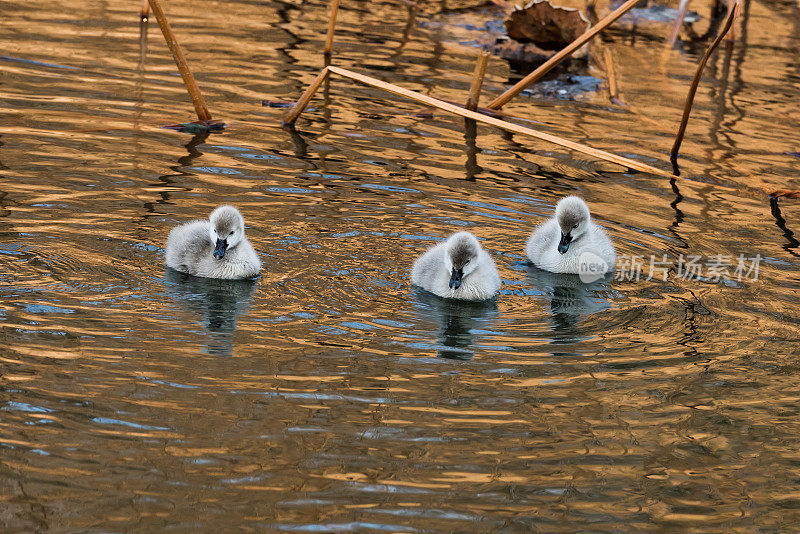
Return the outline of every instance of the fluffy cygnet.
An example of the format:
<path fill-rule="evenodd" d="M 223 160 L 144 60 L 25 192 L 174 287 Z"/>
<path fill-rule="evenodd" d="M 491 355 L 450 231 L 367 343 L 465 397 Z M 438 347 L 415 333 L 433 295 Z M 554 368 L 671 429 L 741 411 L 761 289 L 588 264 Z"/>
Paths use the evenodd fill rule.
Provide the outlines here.
<path fill-rule="evenodd" d="M 253 277 L 259 273 L 261 265 L 259 258 L 244 234 L 244 220 L 239 211 L 232 206 L 224 205 L 215 209 L 207 220 L 197 220 L 175 227 L 169 234 L 166 249 L 166 262 L 168 266 L 178 271 L 202 277 L 226 279 L 237 279 Z"/>
<path fill-rule="evenodd" d="M 616 257 L 613 245 L 602 227 L 594 223 L 591 219 L 589 209 L 580 197 L 570 196 L 562 199 L 557 203 L 554 216 L 538 227 L 532 234 L 527 243 L 526 254 L 530 261 L 539 268 L 556 273 L 565 273 L 580 274 L 584 281 L 594 281 L 613 269 Z"/>
<path fill-rule="evenodd" d="M 456 233 L 443 242 L 432 247 L 416 260 L 411 271 L 411 279 L 412 283 L 440 297 L 465 300 L 478 301 L 491 299 L 499 292 L 501 281 L 492 258 L 480 245 L 477 239 L 473 234 L 464 231 Z"/>

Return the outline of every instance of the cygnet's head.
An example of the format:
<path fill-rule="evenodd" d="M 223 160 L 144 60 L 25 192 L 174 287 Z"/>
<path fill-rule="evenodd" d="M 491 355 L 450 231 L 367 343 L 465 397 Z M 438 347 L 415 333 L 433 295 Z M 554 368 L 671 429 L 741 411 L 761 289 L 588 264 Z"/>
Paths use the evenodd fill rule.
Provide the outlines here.
<path fill-rule="evenodd" d="M 211 241 L 215 243 L 214 257 L 219 259 L 223 258 L 227 250 L 233 248 L 244 239 L 244 221 L 242 216 L 238 210 L 234 207 L 229 205 L 224 205 L 215 209 L 211 214 L 209 218 L 211 224 L 209 232 Z"/>
<path fill-rule="evenodd" d="M 465 231 L 456 233 L 449 238 L 446 243 L 446 253 L 445 260 L 446 266 L 451 273 L 449 284 L 450 289 L 458 289 L 462 283 L 462 279 L 467 276 L 478 267 L 478 257 L 481 251 L 481 247 L 476 237 L 470 233 Z"/>
<path fill-rule="evenodd" d="M 588 228 L 590 221 L 590 213 L 587 205 L 581 198 L 574 196 L 570 196 L 562 199 L 557 203 L 555 211 L 555 217 L 559 225 L 561 232 L 561 238 L 558 247 L 558 251 L 562 254 L 566 253 L 571 243 L 581 237 Z"/>

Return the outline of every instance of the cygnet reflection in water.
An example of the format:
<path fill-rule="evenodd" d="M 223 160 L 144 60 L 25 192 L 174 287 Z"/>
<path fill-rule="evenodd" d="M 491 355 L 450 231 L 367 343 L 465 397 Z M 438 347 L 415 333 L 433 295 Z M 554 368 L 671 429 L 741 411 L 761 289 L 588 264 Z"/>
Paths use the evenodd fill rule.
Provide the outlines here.
<path fill-rule="evenodd" d="M 591 283 L 584 283 L 578 275 L 573 274 L 551 273 L 528 263 L 526 267 L 527 276 L 532 286 L 536 288 L 542 296 L 548 299 L 553 323 L 553 332 L 559 342 L 573 342 L 586 338 L 590 333 L 581 331 L 579 323 L 589 315 L 607 310 L 612 307 L 610 299 L 605 293 L 609 290 L 607 284 L 613 277 L 613 273 L 608 273 L 601 279 Z"/>
<path fill-rule="evenodd" d="M 416 299 L 416 310 L 420 315 L 438 327 L 437 338 L 437 356 L 450 359 L 469 360 L 474 356 L 473 348 L 476 331 L 486 330 L 498 316 L 498 309 L 495 301 L 484 301 L 474 302 L 440 298 L 420 288 L 416 288 L 414 292 Z"/>
<path fill-rule="evenodd" d="M 218 355 L 231 355 L 237 317 L 249 308 L 257 283 L 257 279 L 219 279 L 201 278 L 177 271 L 168 267 L 165 271 L 165 280 L 168 293 L 175 301 L 179 302 L 187 309 L 201 317 L 203 326 L 209 336 L 208 353 Z"/>

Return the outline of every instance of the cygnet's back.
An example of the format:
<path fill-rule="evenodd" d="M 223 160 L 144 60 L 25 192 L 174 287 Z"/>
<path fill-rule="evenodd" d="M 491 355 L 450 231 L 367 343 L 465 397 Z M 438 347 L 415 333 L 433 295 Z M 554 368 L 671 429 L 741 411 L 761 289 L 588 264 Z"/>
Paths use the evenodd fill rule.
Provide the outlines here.
<path fill-rule="evenodd" d="M 458 232 L 445 241 L 433 246 L 415 261 L 411 274 L 412 283 L 440 297 L 476 301 L 492 299 L 499 292 L 501 281 L 492 258 L 480 245 L 476 237 L 468 232 Z"/>
<path fill-rule="evenodd" d="M 530 261 L 539 268 L 556 273 L 565 273 L 580 274 L 588 279 L 595 279 L 613 270 L 616 256 L 613 246 L 604 229 L 592 221 L 588 207 L 580 197 L 571 196 L 561 199 L 557 204 L 554 216 L 538 227 L 531 235 L 526 246 L 526 253 Z"/>
<path fill-rule="evenodd" d="M 238 210 L 231 206 L 220 206 L 212 212 L 208 220 L 197 220 L 175 227 L 169 234 L 166 249 L 166 262 L 168 266 L 178 271 L 209 278 L 238 279 L 256 276 L 260 270 L 261 263 L 256 253 L 244 234 L 244 220 Z"/>

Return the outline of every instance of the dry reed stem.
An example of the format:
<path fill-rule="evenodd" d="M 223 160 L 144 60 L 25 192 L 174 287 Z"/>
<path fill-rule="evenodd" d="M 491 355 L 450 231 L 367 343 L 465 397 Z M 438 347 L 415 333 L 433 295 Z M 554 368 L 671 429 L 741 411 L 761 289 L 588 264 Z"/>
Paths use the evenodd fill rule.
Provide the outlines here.
<path fill-rule="evenodd" d="M 465 109 L 456 105 L 361 74 L 337 67 L 330 66 L 325 68 L 315 80 L 307 89 L 292 109 L 298 112 L 291 114 L 287 114 L 284 119 L 284 124 L 292 124 L 326 76 L 328 71 L 359 82 L 463 117 L 487 124 L 512 132 L 532 137 L 564 147 L 593 157 L 620 165 L 624 167 L 671 178 L 677 178 L 668 172 L 636 161 L 600 150 L 553 135 L 498 119 Z"/>
<path fill-rule="evenodd" d="M 199 120 L 204 121 L 208 121 L 212 119 L 198 86 L 180 47 L 174 35 L 158 0 L 149 0 L 149 4 L 158 22 L 160 28 L 177 64 L 180 73 L 189 93 L 197 114 Z"/>
<path fill-rule="evenodd" d="M 670 156 L 674 164 L 684 137 L 689 117 L 700 79 L 706 64 L 711 54 L 717 47 L 731 27 L 734 19 L 737 13 L 737 9 L 733 8 L 729 12 L 723 27 L 720 31 L 715 39 L 706 51 L 698 66 L 687 96 L 680 125 L 672 148 L 670 152 Z"/>
<path fill-rule="evenodd" d="M 689 3 L 689 0 L 681 0 L 676 18 L 674 22 L 672 30 L 669 37 L 667 41 L 666 48 L 671 49 L 675 43 L 687 11 Z"/>
<path fill-rule="evenodd" d="M 150 9 L 148 0 L 142 0 L 141 10 L 140 12 L 141 20 L 145 22 L 147 21 L 149 17 L 149 13 Z"/>
<path fill-rule="evenodd" d="M 605 67 L 608 80 L 609 97 L 611 102 L 615 104 L 627 107 L 627 105 L 620 99 L 615 75 L 612 52 L 609 47 L 605 46 L 603 50 L 604 52 Z"/>
<path fill-rule="evenodd" d="M 487 66 L 489 56 L 489 52 L 484 51 L 478 56 L 472 79 L 468 99 L 465 105 L 465 108 L 471 111 L 476 111 L 478 104 Z"/>
<path fill-rule="evenodd" d="M 313 96 L 328 76 L 330 71 L 333 67 L 326 66 L 312 82 L 303 93 L 296 103 L 284 113 L 283 124 L 286 125 L 290 125 L 294 124 L 299 116 L 305 109 Z"/>
<path fill-rule="evenodd" d="M 727 0 L 727 7 L 729 11 L 734 10 L 736 13 L 736 17 L 740 17 L 741 13 L 742 2 L 739 0 Z M 727 35 L 727 40 L 733 42 L 736 40 L 736 27 L 733 25 Z"/>
<path fill-rule="evenodd" d="M 528 86 L 537 81 L 553 68 L 560 63 L 574 52 L 631 9 L 641 0 L 629 0 L 622 5 L 584 33 L 577 39 L 568 45 L 512 87 L 496 98 L 487 106 L 490 109 L 499 109 L 507 103 Z"/>
<path fill-rule="evenodd" d="M 331 10 L 329 18 L 326 41 L 324 50 L 324 54 L 326 57 L 330 57 L 332 53 L 332 49 L 335 29 L 340 0 L 332 0 L 331 5 Z"/>

